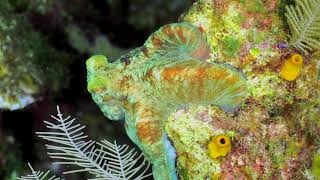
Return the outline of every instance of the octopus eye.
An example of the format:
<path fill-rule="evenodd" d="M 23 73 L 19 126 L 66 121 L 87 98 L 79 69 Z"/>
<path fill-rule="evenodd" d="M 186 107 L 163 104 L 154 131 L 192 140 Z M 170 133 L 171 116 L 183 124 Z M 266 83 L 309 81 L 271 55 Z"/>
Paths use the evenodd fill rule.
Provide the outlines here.
<path fill-rule="evenodd" d="M 88 83 L 88 87 L 87 88 L 90 93 L 94 93 L 99 94 L 105 92 L 109 80 L 106 75 L 107 74 L 106 70 L 108 66 L 108 63 L 107 58 L 101 55 L 95 55 L 97 56 L 93 56 L 86 61 L 86 63 L 88 74 L 87 79 Z"/>

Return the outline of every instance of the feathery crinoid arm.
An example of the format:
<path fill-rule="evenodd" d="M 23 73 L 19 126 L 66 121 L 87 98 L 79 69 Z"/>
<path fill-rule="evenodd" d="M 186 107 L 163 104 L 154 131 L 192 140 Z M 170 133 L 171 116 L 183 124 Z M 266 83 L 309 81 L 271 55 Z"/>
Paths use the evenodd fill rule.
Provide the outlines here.
<path fill-rule="evenodd" d="M 17 179 L 20 180 L 61 180 L 61 179 L 55 176 L 49 176 L 50 171 L 49 170 L 45 172 L 39 171 L 35 171 L 32 166 L 31 166 L 29 162 L 28 165 L 30 169 L 32 174 L 26 175 L 28 176 L 23 176 Z"/>
<path fill-rule="evenodd" d="M 50 157 L 55 160 L 54 164 L 72 165 L 75 169 L 64 172 L 63 174 L 81 172 L 87 172 L 93 175 L 92 179 L 117 180 L 126 180 L 131 179 L 140 180 L 151 175 L 150 174 L 146 174 L 149 164 L 143 157 L 142 155 L 138 155 L 134 150 L 130 150 L 127 145 L 118 145 L 116 142 L 112 143 L 104 140 L 99 143 L 91 140 L 87 140 L 87 136 L 82 131 L 85 127 L 75 123 L 75 119 L 73 119 L 69 116 L 65 118 L 60 112 L 59 107 L 57 107 L 58 114 L 55 116 L 51 116 L 56 122 L 51 122 L 45 121 L 47 127 L 54 131 L 46 132 L 37 132 L 38 136 L 50 142 L 46 146 Z"/>
<path fill-rule="evenodd" d="M 287 18 L 288 23 L 290 27 L 291 33 L 290 45 L 298 49 L 307 55 L 310 51 L 319 50 L 320 48 L 320 0 L 296 0 L 296 6 L 286 6 L 287 13 L 285 14 Z"/>

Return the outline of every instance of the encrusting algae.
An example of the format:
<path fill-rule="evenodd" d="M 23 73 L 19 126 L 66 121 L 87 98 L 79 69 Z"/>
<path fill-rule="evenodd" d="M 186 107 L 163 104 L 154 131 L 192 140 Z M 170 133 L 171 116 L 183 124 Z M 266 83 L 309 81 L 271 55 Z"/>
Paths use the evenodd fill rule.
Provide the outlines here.
<path fill-rule="evenodd" d="M 222 156 L 226 156 L 227 154 L 231 149 L 231 145 L 230 138 L 228 136 L 221 134 L 212 138 L 211 142 L 208 145 L 209 156 L 213 159 L 217 159 L 215 158 Z"/>
<path fill-rule="evenodd" d="M 287 59 L 281 69 L 280 76 L 284 79 L 288 81 L 292 81 L 296 79 L 299 75 L 303 64 L 303 58 L 302 56 L 298 54 L 294 54 L 288 59 Z"/>

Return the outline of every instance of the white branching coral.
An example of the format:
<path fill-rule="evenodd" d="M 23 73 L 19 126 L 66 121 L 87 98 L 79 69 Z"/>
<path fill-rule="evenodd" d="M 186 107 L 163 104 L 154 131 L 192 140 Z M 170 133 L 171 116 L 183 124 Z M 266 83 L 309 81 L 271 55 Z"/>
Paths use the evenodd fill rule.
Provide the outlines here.
<path fill-rule="evenodd" d="M 310 51 L 320 49 L 320 0 L 296 0 L 296 6 L 286 6 L 287 11 L 286 16 L 290 27 L 291 33 L 290 45 L 300 50 L 306 54 Z"/>
<path fill-rule="evenodd" d="M 38 136 L 50 142 L 46 146 L 48 151 L 48 155 L 55 160 L 54 164 L 73 165 L 74 169 L 64 172 L 64 174 L 80 172 L 87 172 L 93 175 L 93 180 L 130 180 L 128 179 L 140 180 L 152 175 L 147 173 L 150 163 L 145 160 L 142 154 L 138 155 L 138 153 L 133 149 L 130 150 L 128 145 L 119 145 L 115 142 L 111 143 L 106 140 L 104 140 L 99 143 L 92 140 L 87 140 L 87 136 L 82 131 L 85 127 L 75 122 L 76 119 L 69 116 L 65 117 L 64 118 L 57 105 L 57 116 L 50 115 L 55 121 L 55 123 L 44 121 L 49 129 L 54 131 L 46 132 L 37 132 Z"/>

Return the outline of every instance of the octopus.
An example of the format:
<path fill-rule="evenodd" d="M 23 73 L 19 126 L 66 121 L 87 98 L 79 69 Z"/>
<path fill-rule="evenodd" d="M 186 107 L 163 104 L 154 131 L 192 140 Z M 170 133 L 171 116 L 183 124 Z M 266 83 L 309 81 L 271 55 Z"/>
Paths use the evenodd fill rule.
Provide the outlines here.
<path fill-rule="evenodd" d="M 164 127 L 164 122 L 172 112 L 180 108 L 184 108 L 193 105 L 215 105 L 228 112 L 236 112 L 248 95 L 246 80 L 244 73 L 228 64 L 211 63 L 207 61 L 210 57 L 211 50 L 206 40 L 204 32 L 190 23 L 184 22 L 165 25 L 151 35 L 142 46 L 135 49 L 111 63 L 102 55 L 95 55 L 86 60 L 87 72 L 88 91 L 92 94 L 92 98 L 107 118 L 111 120 L 121 120 L 125 119 L 125 128 L 129 137 L 143 152 L 145 156 L 153 165 L 152 167 L 154 179 L 159 180 L 175 180 L 179 178 L 176 171 L 176 153 L 174 148 L 167 136 Z"/>

